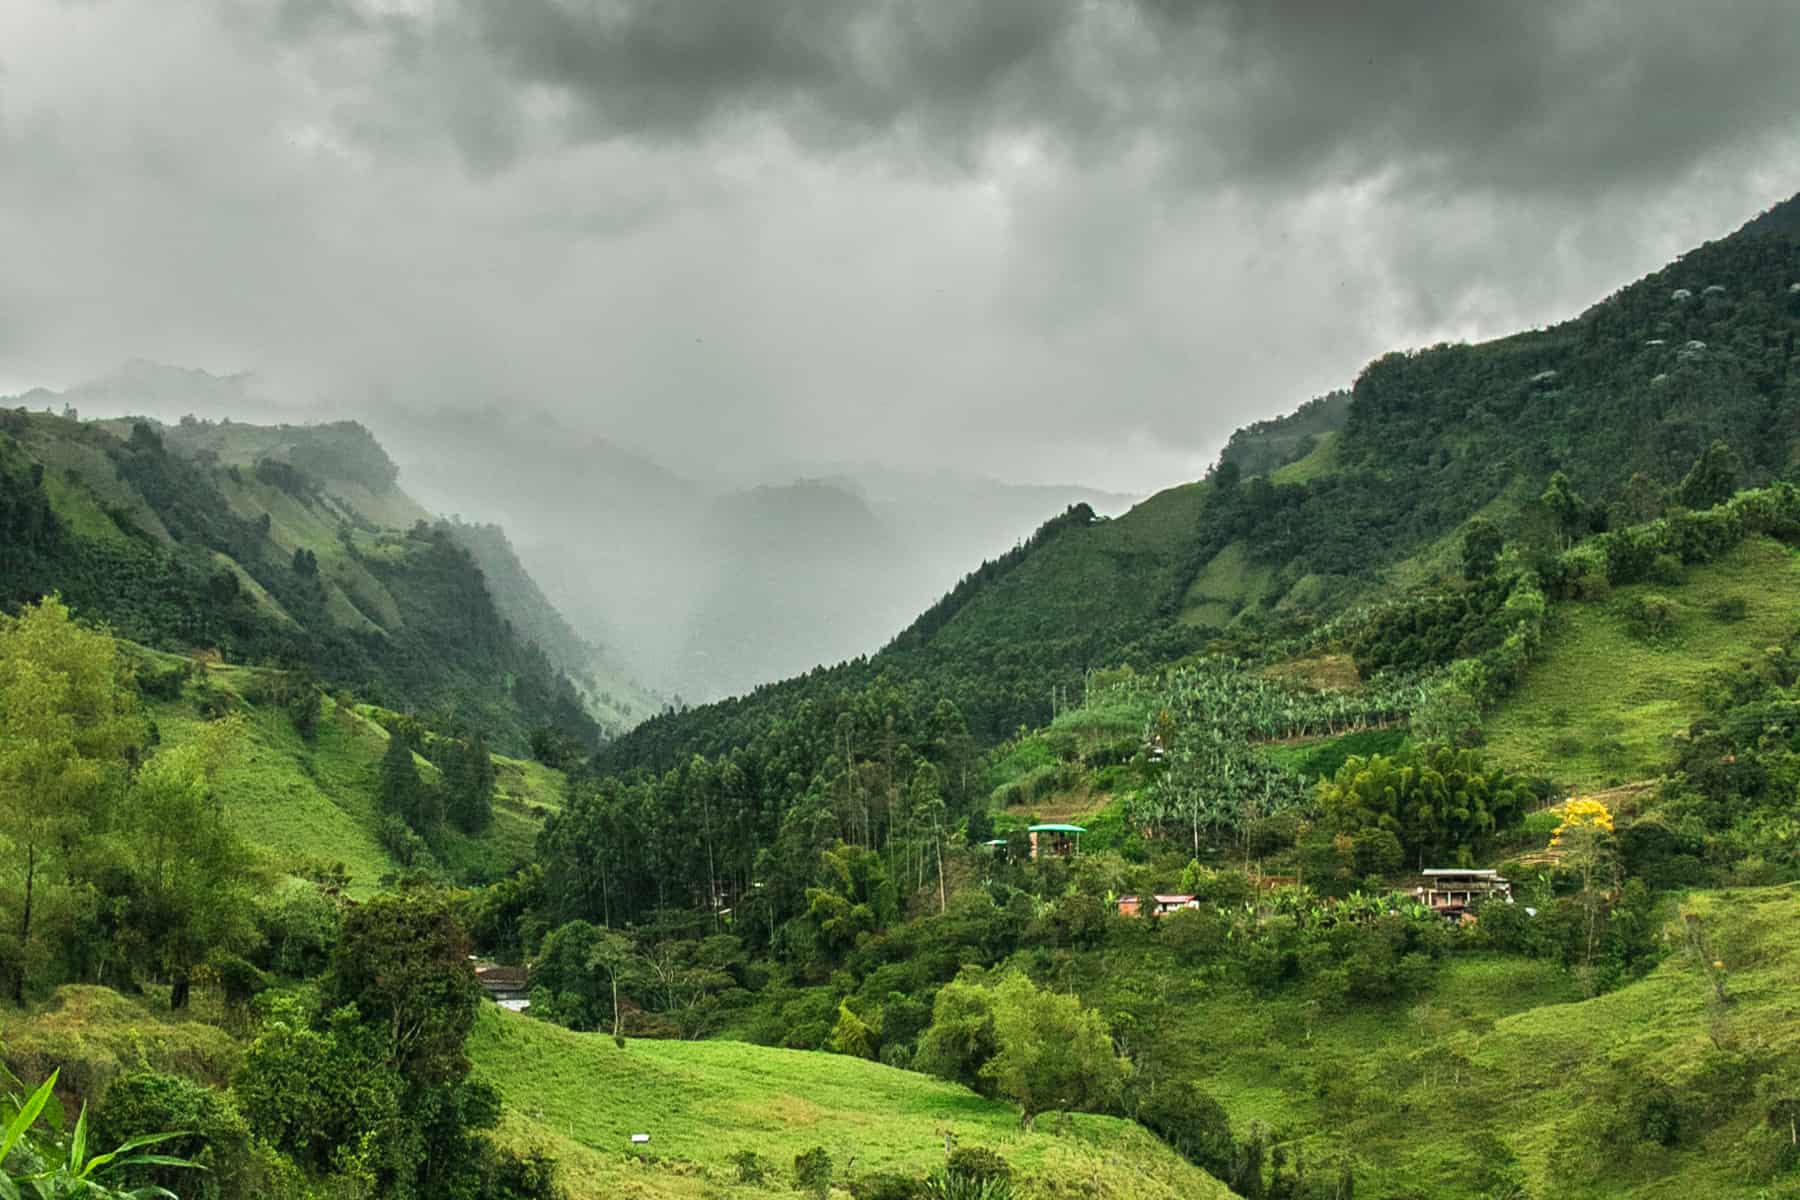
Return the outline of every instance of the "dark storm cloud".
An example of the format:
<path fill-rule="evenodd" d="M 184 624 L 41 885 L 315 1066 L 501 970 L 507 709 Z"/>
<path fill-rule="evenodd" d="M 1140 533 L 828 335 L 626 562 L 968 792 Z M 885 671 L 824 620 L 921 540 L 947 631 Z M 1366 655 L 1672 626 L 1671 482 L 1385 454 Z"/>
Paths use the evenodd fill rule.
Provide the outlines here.
<path fill-rule="evenodd" d="M 0 243 L 8 246 L 0 388 L 71 381 L 134 356 L 293 378 L 355 410 L 381 394 L 413 411 L 518 398 L 590 432 L 664 454 L 684 470 L 750 476 L 810 460 L 957 460 L 984 471 L 1139 490 L 1196 474 L 1233 428 L 1340 385 L 1383 350 L 1560 318 L 1800 186 L 1800 27 L 1789 0 L 1481 3 L 1293 0 L 216 0 L 211 6 L 18 0 L 0 13 Z"/>
<path fill-rule="evenodd" d="M 813 151 L 842 151 L 890 140 L 931 167 L 969 166 L 1013 140 L 1032 139 L 1082 162 L 1148 148 L 1183 186 L 1357 176 L 1398 171 L 1416 185 L 1571 193 L 1676 174 L 1723 147 L 1792 126 L 1800 95 L 1800 23 L 1789 0 L 1746 0 L 1713 10 L 1674 0 L 1552 0 L 1499 4 L 1372 0 L 979 0 L 912 4 L 890 0 L 706 0 L 509 0 L 505 3 L 451 3 L 419 15 L 334 21 L 387 37 L 400 70 L 453 69 L 473 84 L 491 71 L 510 86 L 480 93 L 516 110 L 506 119 L 487 108 L 438 113 L 459 142 L 480 147 L 484 166 L 517 152 L 533 99 L 560 101 L 547 119 L 564 137 L 700 141 L 747 122 L 770 121 Z"/>

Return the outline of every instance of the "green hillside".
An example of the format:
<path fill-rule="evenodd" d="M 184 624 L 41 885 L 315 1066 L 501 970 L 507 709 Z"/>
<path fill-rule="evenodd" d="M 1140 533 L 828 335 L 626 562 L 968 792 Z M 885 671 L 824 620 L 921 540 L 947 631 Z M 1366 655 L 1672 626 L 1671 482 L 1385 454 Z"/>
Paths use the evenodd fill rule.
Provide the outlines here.
<path fill-rule="evenodd" d="M 1725 670 L 1764 657 L 1800 633 L 1800 552 L 1770 538 L 1753 538 L 1715 563 L 1689 568 L 1664 582 L 1638 583 L 1560 606 L 1539 654 L 1517 688 L 1487 719 L 1488 747 L 1496 759 L 1587 791 L 1659 775 L 1674 751 L 1674 743 L 1704 711 L 1707 696 Z"/>
<path fill-rule="evenodd" d="M 164 748 L 180 747 L 217 733 L 219 715 L 233 712 L 241 718 L 219 749 L 225 761 L 214 784 L 234 829 L 249 843 L 264 850 L 278 871 L 322 877 L 340 866 L 348 873 L 350 895 L 367 896 L 406 870 L 383 841 L 379 767 L 399 714 L 352 702 L 346 693 L 320 697 L 320 712 L 309 737 L 298 730 L 284 700 L 290 682 L 283 673 L 223 665 L 205 666 L 171 698 L 152 700 L 147 710 Z M 492 825 L 476 837 L 446 827 L 434 852 L 442 868 L 458 879 L 495 879 L 529 861 L 543 817 L 561 805 L 562 773 L 534 762 L 497 756 Z M 415 755 L 418 770 L 428 785 L 441 783 L 441 771 L 426 758 Z M 152 670 L 184 665 L 168 656 L 151 655 Z"/>
<path fill-rule="evenodd" d="M 1128 1121 L 1081 1114 L 1023 1133 L 1015 1111 L 950 1083 L 854 1058 L 722 1042 L 630 1041 L 623 1050 L 601 1035 L 572 1033 L 549 1024 L 490 1009 L 485 1011 L 468 1046 L 479 1076 L 499 1088 L 510 1109 L 505 1131 L 519 1146 L 549 1145 L 559 1156 L 572 1200 L 626 1196 L 654 1200 L 694 1197 L 793 1197 L 792 1164 L 796 1156 L 821 1145 L 830 1154 L 839 1188 L 862 1176 L 886 1173 L 922 1177 L 943 1164 L 945 1140 L 997 1150 L 1016 1171 L 1018 1200 L 1078 1195 L 1096 1200 L 1188 1200 L 1232 1194 Z M 770 1176 L 762 1185 L 741 1185 L 734 1159 L 745 1152 L 756 1155 Z M 635 1150 L 628 1139 L 635 1133 L 650 1133 L 649 1144 Z"/>
<path fill-rule="evenodd" d="M 1800 970 L 1800 938 L 1793 921 L 1800 892 L 1792 886 L 1688 895 L 1678 905 L 1704 922 L 1722 962 L 1729 1004 L 1717 1005 L 1709 972 L 1687 955 L 1675 952 L 1643 980 L 1589 1000 L 1565 972 L 1546 964 L 1496 956 L 1458 959 L 1442 968 L 1433 986 L 1402 1007 L 1331 1009 L 1301 994 L 1271 996 L 1220 986 L 1159 959 L 1160 949 L 1118 950 L 1080 960 L 1076 983 L 1086 1000 L 1110 1012 L 1129 1012 L 1150 1061 L 1196 1074 L 1239 1122 L 1265 1121 L 1295 1150 L 1325 1158 L 1348 1151 L 1358 1163 L 1357 1195 L 1408 1196 L 1428 1191 L 1447 1200 L 1496 1196 L 1653 1198 L 1800 1195 L 1800 1181 L 1791 1178 L 1763 1191 L 1746 1185 L 1780 1159 L 1788 1131 L 1765 1122 L 1771 1085 L 1792 1087 L 1800 1046 L 1791 982 Z M 1655 935 L 1681 939 L 1673 901 L 1660 909 Z"/>
<path fill-rule="evenodd" d="M 0 520 L 15 534 L 0 564 L 0 602 L 9 605 L 58 591 L 80 614 L 110 623 L 121 635 L 160 649 L 308 669 L 322 681 L 393 707 L 479 725 L 501 746 L 522 754 L 532 731 L 551 727 L 583 744 L 598 741 L 597 711 L 617 730 L 650 706 L 627 683 L 599 674 L 597 652 L 553 635 L 549 606 L 509 553 L 474 557 L 395 486 L 395 467 L 359 424 L 263 427 L 189 420 L 168 428 L 131 420 L 90 422 L 14 409 L 0 411 Z"/>

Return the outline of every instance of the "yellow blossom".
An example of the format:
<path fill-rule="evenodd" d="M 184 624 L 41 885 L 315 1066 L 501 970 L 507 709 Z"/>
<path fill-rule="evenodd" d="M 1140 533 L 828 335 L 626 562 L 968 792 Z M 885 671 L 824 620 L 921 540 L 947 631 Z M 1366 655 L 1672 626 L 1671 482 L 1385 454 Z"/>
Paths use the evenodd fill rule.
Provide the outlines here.
<path fill-rule="evenodd" d="M 1571 799 L 1564 807 L 1562 822 L 1551 836 L 1550 848 L 1555 849 L 1559 847 L 1566 832 L 1575 827 L 1586 827 L 1601 833 L 1613 833 L 1614 827 L 1611 813 L 1601 801 L 1590 798 Z"/>

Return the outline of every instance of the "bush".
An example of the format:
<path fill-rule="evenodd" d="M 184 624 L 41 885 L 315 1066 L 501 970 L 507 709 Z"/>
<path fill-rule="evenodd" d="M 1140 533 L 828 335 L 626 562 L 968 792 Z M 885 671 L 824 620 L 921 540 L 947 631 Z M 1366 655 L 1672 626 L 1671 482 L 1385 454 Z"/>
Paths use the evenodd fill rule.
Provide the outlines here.
<path fill-rule="evenodd" d="M 954 1149 L 948 1157 L 945 1174 L 979 1182 L 997 1181 L 1010 1182 L 1012 1175 L 1011 1165 L 996 1152 L 984 1147 L 968 1147 Z"/>
<path fill-rule="evenodd" d="M 1535 837 L 1549 837 L 1561 826 L 1561 817 L 1559 813 L 1548 809 L 1534 811 L 1526 815 L 1522 827 L 1525 832 Z"/>
<path fill-rule="evenodd" d="M 932 1175 L 925 1183 L 923 1194 L 928 1200 L 1010 1200 L 1012 1193 L 1010 1180 L 998 1179 L 981 1179 L 940 1171 Z"/>
<path fill-rule="evenodd" d="M 268 949 L 263 966 L 281 975 L 304 978 L 322 974 L 327 967 L 341 929 L 342 911 L 337 900 L 316 887 L 292 884 L 259 904 L 255 919 Z"/>
<path fill-rule="evenodd" d="M 157 1146 L 155 1153 L 196 1161 L 204 1170 L 168 1167 L 146 1167 L 130 1177 L 136 1187 L 161 1186 L 193 1200 L 224 1200 L 252 1194 L 246 1177 L 251 1159 L 250 1130 L 229 1093 L 218 1091 L 184 1077 L 143 1071 L 120 1079 L 108 1088 L 93 1115 L 92 1145 L 113 1146 L 138 1137 L 183 1130 L 181 1136 Z"/>
<path fill-rule="evenodd" d="M 752 1151 L 744 1150 L 733 1154 L 730 1160 L 737 1170 L 738 1182 L 749 1185 L 760 1185 L 767 1179 L 768 1167 L 765 1161 Z"/>
<path fill-rule="evenodd" d="M 924 1181 L 892 1172 L 884 1172 L 860 1177 L 849 1184 L 849 1190 L 854 1200 L 920 1200 L 927 1195 Z"/>
<path fill-rule="evenodd" d="M 1674 631 L 1680 607 L 1668 597 L 1652 594 L 1633 598 L 1622 605 L 1622 613 L 1628 628 L 1634 636 L 1647 641 L 1660 641 L 1669 637 Z"/>
<path fill-rule="evenodd" d="M 148 699 L 173 700 L 179 697 L 182 687 L 190 673 L 189 664 L 181 663 L 166 668 L 139 672 L 137 679 L 138 691 Z"/>
<path fill-rule="evenodd" d="M 1193 1082 L 1165 1083 L 1152 1086 L 1139 1101 L 1136 1112 L 1137 1119 L 1189 1161 L 1221 1179 L 1228 1177 L 1237 1154 L 1228 1114 L 1218 1102 Z"/>
<path fill-rule="evenodd" d="M 1163 942 L 1184 966 L 1196 966 L 1212 960 L 1225 949 L 1229 931 L 1214 911 L 1204 909 L 1182 909 L 1163 918 L 1158 921 Z"/>
<path fill-rule="evenodd" d="M 1683 564 L 1677 555 L 1668 553 L 1654 555 L 1646 575 L 1653 582 L 1667 586 L 1675 586 L 1682 583 L 1684 576 Z"/>
<path fill-rule="evenodd" d="M 815 1147 L 795 1157 L 794 1172 L 796 1187 L 803 1192 L 822 1200 L 829 1194 L 831 1185 L 832 1161 L 828 1152 L 822 1147 Z"/>

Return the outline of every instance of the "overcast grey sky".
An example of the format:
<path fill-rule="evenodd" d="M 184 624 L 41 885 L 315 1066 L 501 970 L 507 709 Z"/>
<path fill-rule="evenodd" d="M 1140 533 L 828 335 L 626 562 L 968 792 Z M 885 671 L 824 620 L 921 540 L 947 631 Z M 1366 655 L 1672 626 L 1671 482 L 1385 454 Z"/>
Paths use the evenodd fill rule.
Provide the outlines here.
<path fill-rule="evenodd" d="M 1800 188 L 1800 23 L 1791 0 L 1525 0 L 1515 3 L 1271 0 L 11 0 L 0 6 L 0 392 L 70 384 L 132 356 L 263 375 L 281 394 L 358 405 L 533 405 L 695 474 L 816 459 L 962 465 L 1009 479 L 1078 481 L 1138 492 L 1199 474 L 1232 428 L 1343 384 L 1380 351 L 1550 322 Z"/>

